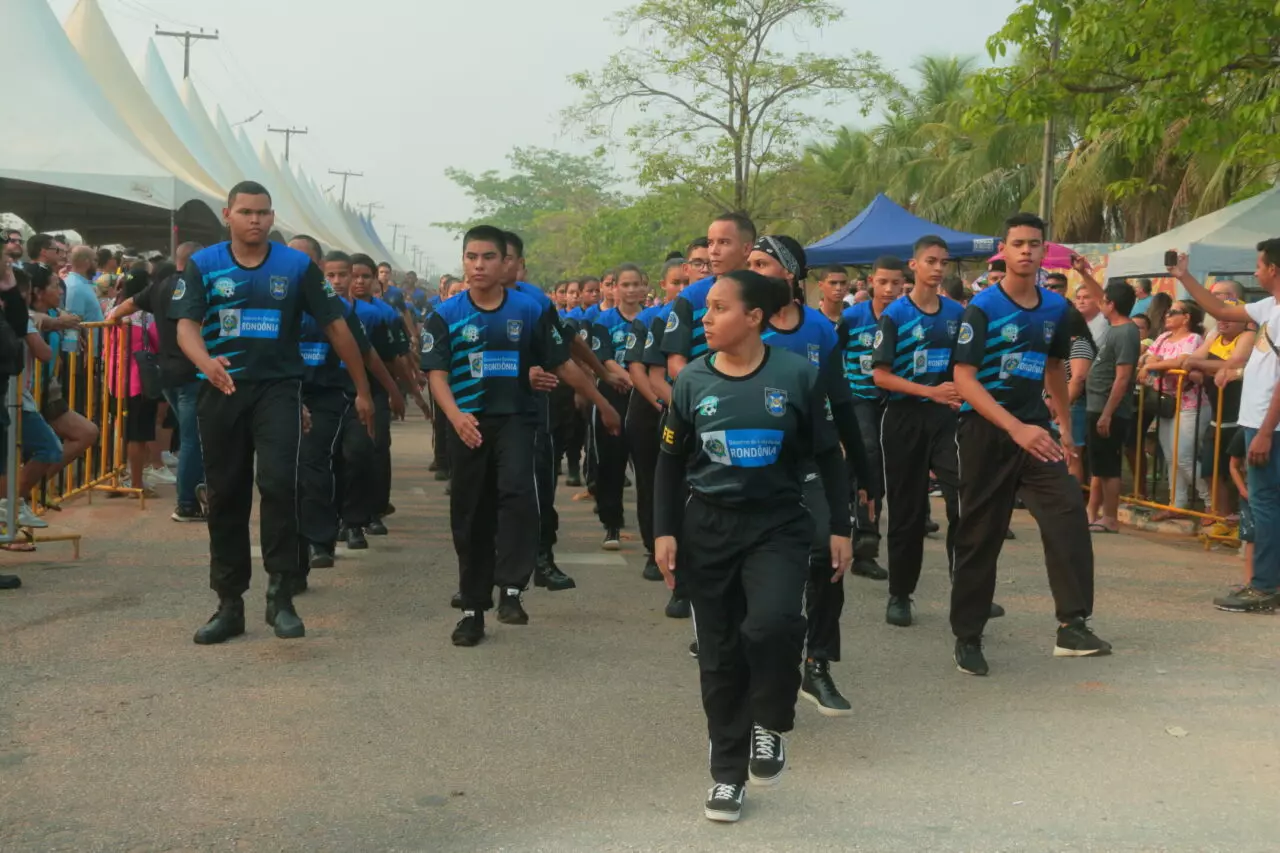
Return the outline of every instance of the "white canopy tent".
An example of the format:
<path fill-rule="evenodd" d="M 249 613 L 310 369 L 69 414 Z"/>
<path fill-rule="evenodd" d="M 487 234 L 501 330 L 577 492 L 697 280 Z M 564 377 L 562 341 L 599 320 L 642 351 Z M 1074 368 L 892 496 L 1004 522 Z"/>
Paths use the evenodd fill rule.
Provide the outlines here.
<path fill-rule="evenodd" d="M 216 186 L 224 192 L 235 183 L 230 174 L 225 174 L 224 166 L 202 137 L 166 69 L 153 40 L 149 39 L 138 70 L 150 98 L 182 145 L 194 158 L 203 171 L 214 181 Z"/>
<path fill-rule="evenodd" d="M 85 239 L 97 242 L 127 241 L 135 244 L 159 247 L 169 245 L 172 224 L 205 235 L 216 233 L 217 220 L 206 191 L 183 180 L 152 157 L 115 110 L 44 0 L 8 0 L 3 11 L 7 38 L 2 64 L 10 80 L 21 80 L 24 87 L 20 124 L 24 131 L 7 134 L 0 159 L 0 209 L 11 211 L 35 228 L 74 227 Z"/>
<path fill-rule="evenodd" d="M 1111 254 L 1105 271 L 1108 279 L 1167 275 L 1164 253 L 1171 249 L 1188 253 L 1190 273 L 1203 283 L 1209 276 L 1247 275 L 1256 271 L 1257 243 L 1280 235 L 1280 187 L 1274 187 L 1256 196 L 1206 215 L 1160 235 Z"/>
<path fill-rule="evenodd" d="M 88 71 L 102 86 L 102 90 L 121 118 L 153 158 L 171 173 L 205 194 L 214 206 L 218 206 L 226 191 L 197 161 L 151 99 L 115 38 L 96 0 L 79 0 L 64 24 L 67 36 L 80 55 Z"/>
<path fill-rule="evenodd" d="M 195 130 L 212 159 L 215 177 L 229 186 L 234 185 L 242 176 L 239 166 L 224 144 L 190 79 L 183 80 L 181 97 L 191 125 Z M 154 50 L 154 44 L 149 45 Z"/>

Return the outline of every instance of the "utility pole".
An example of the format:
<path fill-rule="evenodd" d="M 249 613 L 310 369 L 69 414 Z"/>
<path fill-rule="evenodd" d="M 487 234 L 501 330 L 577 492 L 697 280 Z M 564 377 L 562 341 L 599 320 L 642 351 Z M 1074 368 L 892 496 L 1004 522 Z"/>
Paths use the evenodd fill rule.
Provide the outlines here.
<path fill-rule="evenodd" d="M 1052 237 L 1052 223 L 1054 184 L 1054 157 L 1056 146 L 1056 126 L 1055 117 L 1051 112 L 1045 121 L 1042 160 L 1042 174 L 1039 211 L 1039 216 L 1046 223 L 1044 238 L 1047 242 Z M 1054 64 L 1058 57 L 1060 42 L 1058 26 L 1055 22 L 1050 51 L 1050 67 Z"/>
<path fill-rule="evenodd" d="M 363 173 L 359 173 L 350 171 L 339 171 L 330 169 L 329 173 L 333 175 L 338 175 L 342 176 L 341 204 L 345 204 L 345 200 L 348 177 L 363 177 Z"/>
<path fill-rule="evenodd" d="M 411 248 L 414 258 L 415 267 L 421 267 L 421 259 L 422 255 L 421 251 L 421 247 L 415 244 Z"/>
<path fill-rule="evenodd" d="M 309 129 L 285 128 L 278 129 L 268 126 L 268 132 L 284 133 L 286 139 L 285 148 L 285 159 L 287 163 L 290 158 L 290 143 L 293 135 L 306 135 Z"/>
<path fill-rule="evenodd" d="M 205 34 L 202 27 L 199 33 L 194 33 L 190 31 L 177 32 L 173 31 L 161 31 L 157 25 L 154 35 L 179 38 L 184 41 L 184 80 L 190 77 L 190 51 L 193 40 L 219 40 L 219 35 L 216 29 L 213 34 Z"/>
<path fill-rule="evenodd" d="M 404 244 L 401 250 L 402 252 L 407 251 L 408 247 L 408 237 L 407 232 L 403 237 Z M 393 250 L 394 248 L 395 241 L 393 237 Z"/>
<path fill-rule="evenodd" d="M 401 223 L 388 223 L 388 226 L 393 228 L 392 250 L 395 251 L 398 233 L 401 228 L 406 227 Z"/>
<path fill-rule="evenodd" d="M 360 207 L 366 208 L 367 212 L 366 217 L 371 223 L 373 219 L 373 209 L 380 209 L 384 206 L 379 202 L 370 202 L 359 206 Z"/>

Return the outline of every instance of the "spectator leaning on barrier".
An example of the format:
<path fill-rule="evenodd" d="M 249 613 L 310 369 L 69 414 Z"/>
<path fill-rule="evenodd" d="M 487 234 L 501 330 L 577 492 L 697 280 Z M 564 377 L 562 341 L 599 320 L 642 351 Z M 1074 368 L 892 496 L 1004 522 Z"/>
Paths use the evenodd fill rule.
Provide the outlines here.
<path fill-rule="evenodd" d="M 1202 389 L 1190 376 L 1171 375 L 1168 371 L 1181 370 L 1186 359 L 1204 344 L 1203 311 L 1193 300 L 1178 301 L 1167 313 L 1165 320 L 1166 331 L 1157 338 L 1139 364 L 1139 380 L 1157 389 L 1159 396 L 1153 396 L 1153 405 L 1157 407 L 1159 440 L 1174 489 L 1169 502 L 1179 510 L 1189 507 L 1188 488 L 1193 482 L 1204 507 L 1210 506 L 1208 483 L 1202 477 L 1202 466 L 1197 463 L 1197 453 L 1202 435 L 1211 423 L 1205 412 L 1207 398 Z M 1176 514 L 1168 510 L 1154 513 L 1152 521 L 1172 519 Z M 1171 404 L 1165 401 L 1171 396 L 1179 396 L 1179 387 L 1181 396 Z M 1173 473 L 1175 467 L 1177 471 L 1176 482 Z"/>
<path fill-rule="evenodd" d="M 40 413 L 62 442 L 62 460 L 60 465 L 46 473 L 45 477 L 51 477 L 81 457 L 99 439 L 100 429 L 85 417 L 73 410 L 66 398 L 64 384 L 59 377 L 69 367 L 64 360 L 63 369 L 59 369 L 59 355 L 75 351 L 79 340 L 78 328 L 82 319 L 73 312 L 58 310 L 63 298 L 61 287 L 51 276 L 46 283 L 43 274 L 37 273 L 36 279 L 43 282 L 42 287 L 32 287 L 30 318 L 50 349 L 52 359 L 43 365 L 42 394 L 39 401 Z"/>
<path fill-rule="evenodd" d="M 1186 254 L 1179 255 L 1177 264 L 1168 271 L 1204 309 L 1218 320 L 1258 324 L 1257 339 L 1244 370 L 1239 420 L 1247 447 L 1247 480 L 1248 502 L 1253 517 L 1255 544 L 1252 576 L 1247 586 L 1214 600 L 1215 607 L 1230 612 L 1249 612 L 1275 609 L 1280 578 L 1280 454 L 1273 452 L 1274 435 L 1280 424 L 1280 329 L 1280 308 L 1274 295 L 1280 290 L 1280 237 L 1259 242 L 1255 276 L 1259 284 L 1270 296 L 1253 304 L 1230 306 L 1204 288 L 1189 272 Z"/>
<path fill-rule="evenodd" d="M 1202 416 L 1208 421 L 1199 455 L 1203 474 L 1212 480 L 1216 454 L 1218 486 L 1213 496 L 1215 501 L 1212 511 L 1214 515 L 1224 516 L 1231 512 L 1235 488 L 1230 478 L 1228 450 L 1239 428 L 1237 424 L 1242 386 L 1243 367 L 1255 342 L 1255 333 L 1244 324 L 1237 321 L 1227 320 L 1218 323 L 1218 327 L 1195 352 L 1184 359 L 1182 366 L 1207 392 L 1207 408 Z M 1209 291 L 1229 306 L 1243 305 L 1243 288 L 1238 282 L 1226 280 L 1213 283 Z M 1224 526 L 1214 530 L 1216 535 L 1225 535 L 1228 531 Z M 1202 524 L 1209 527 L 1213 519 L 1203 519 Z M 1221 411 L 1217 411 L 1221 389 Z"/>
<path fill-rule="evenodd" d="M 116 340 L 116 335 L 125 335 L 125 348 L 129 353 L 129 369 L 127 374 L 120 371 L 117 358 L 108 360 L 108 379 L 114 394 L 126 396 L 125 439 L 131 486 L 142 491 L 147 499 L 159 496 L 147 485 L 145 471 L 149 450 L 149 444 L 155 440 L 158 399 L 145 393 L 138 357 L 143 351 L 154 353 L 159 352 L 159 337 L 155 318 L 146 312 L 138 311 L 129 316 L 129 323 L 121 329 L 112 329 L 108 339 L 109 352 L 116 353 L 120 345 Z M 122 280 L 122 295 L 127 303 L 150 284 L 150 275 L 142 264 L 137 264 Z"/>

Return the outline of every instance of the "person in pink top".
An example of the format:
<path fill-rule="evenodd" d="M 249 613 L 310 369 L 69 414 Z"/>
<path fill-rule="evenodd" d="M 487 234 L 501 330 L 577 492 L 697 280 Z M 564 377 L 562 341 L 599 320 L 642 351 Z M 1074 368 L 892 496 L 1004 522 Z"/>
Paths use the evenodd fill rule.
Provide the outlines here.
<path fill-rule="evenodd" d="M 143 489 L 147 498 L 156 497 L 156 493 L 144 485 L 144 471 L 148 458 L 150 444 L 155 441 L 158 400 L 144 395 L 137 354 L 144 352 L 156 353 L 159 349 L 159 337 L 154 318 L 145 312 L 138 312 L 125 319 L 125 325 L 108 330 L 107 380 L 114 395 L 126 395 L 125 441 L 132 486 Z M 151 281 L 145 268 L 140 267 L 130 270 L 122 284 L 122 297 L 126 299 L 142 291 Z M 130 353 L 126 387 L 117 371 L 120 335 L 125 335 L 124 348 Z"/>
<path fill-rule="evenodd" d="M 1185 509 L 1189 504 L 1189 488 L 1192 482 L 1204 506 L 1210 505 L 1210 491 L 1195 457 L 1203 434 L 1211 425 L 1212 417 L 1206 406 L 1207 398 L 1202 388 L 1188 376 L 1170 375 L 1167 371 L 1183 369 L 1186 361 L 1204 342 L 1203 311 L 1195 302 L 1184 300 L 1174 303 L 1166 315 L 1165 330 L 1151 345 L 1141 361 L 1138 376 L 1140 381 L 1170 396 L 1177 394 L 1178 382 L 1182 380 L 1182 393 L 1173 416 L 1159 418 L 1158 435 L 1168 471 L 1177 470 L 1176 492 L 1170 501 L 1176 508 Z M 1164 511 L 1153 516 L 1153 521 L 1174 517 L 1175 513 Z M 1155 394 L 1149 394 L 1150 405 L 1155 405 Z M 1175 424 L 1178 424 L 1176 446 L 1174 438 Z"/>

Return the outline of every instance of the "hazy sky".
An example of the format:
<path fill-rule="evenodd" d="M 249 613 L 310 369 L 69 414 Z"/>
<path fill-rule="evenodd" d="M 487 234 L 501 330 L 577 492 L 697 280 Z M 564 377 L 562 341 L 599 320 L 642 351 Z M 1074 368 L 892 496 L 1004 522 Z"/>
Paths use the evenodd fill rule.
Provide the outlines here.
<path fill-rule="evenodd" d="M 356 0 L 99 0 L 127 56 L 137 65 L 153 28 L 220 30 L 221 41 L 196 43 L 192 53 L 193 77 L 206 106 L 220 105 L 233 124 L 262 110 L 263 114 L 245 127 L 255 146 L 267 135 L 278 154 L 284 138 L 266 132 L 267 125 L 308 127 L 309 135 L 293 137 L 292 155 L 322 187 L 335 183 L 328 169 L 363 171 L 349 183 L 348 200 L 383 203 L 374 220 L 389 245 L 392 222 L 404 223 L 412 245 L 422 246 L 438 269 L 457 267 L 457 236 L 431 227 L 432 222 L 467 218 L 472 212 L 467 198 L 442 172 L 448 165 L 472 171 L 505 168 L 505 155 L 517 144 L 586 152 L 592 147 L 563 130 L 557 114 L 576 97 L 565 78 L 574 71 L 599 69 L 620 43 L 609 15 L 630 4 L 624 0 L 489 0 L 485 4 L 452 0 Z M 875 52 L 890 69 L 906 76 L 913 61 L 925 53 L 985 56 L 985 42 L 1017 4 L 1014 0 L 836 0 L 848 13 L 840 26 L 807 39 L 811 48 L 836 52 L 846 44 Z M 182 75 L 182 42 L 159 38 L 159 49 L 174 77 Z M 77 0 L 48 0 L 61 21 Z M 862 120 L 853 106 L 829 119 L 852 124 Z M 628 165 L 624 158 L 615 164 L 624 176 Z"/>

